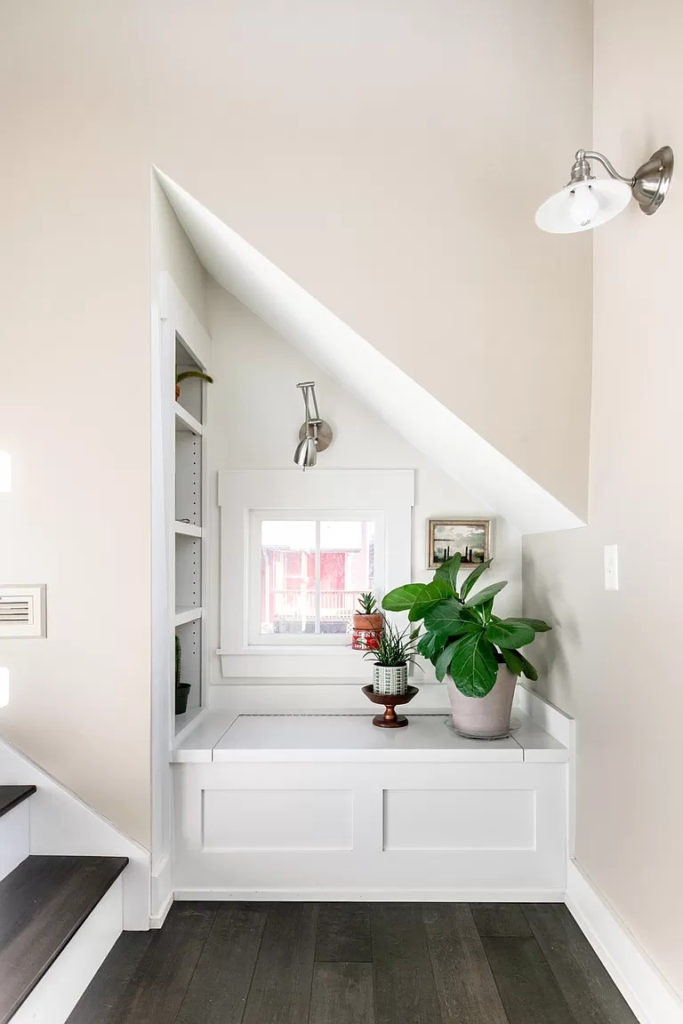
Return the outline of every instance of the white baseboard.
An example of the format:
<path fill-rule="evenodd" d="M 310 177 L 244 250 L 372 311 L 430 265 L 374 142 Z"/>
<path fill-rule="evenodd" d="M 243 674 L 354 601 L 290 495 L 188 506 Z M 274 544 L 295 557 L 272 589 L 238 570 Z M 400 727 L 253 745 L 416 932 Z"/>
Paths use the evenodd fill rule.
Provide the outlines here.
<path fill-rule="evenodd" d="M 98 904 L 11 1019 L 12 1024 L 64 1024 L 73 1009 L 121 933 L 123 909 L 123 879 L 119 876 Z"/>
<path fill-rule="evenodd" d="M 175 890 L 174 899 L 180 901 L 239 901 L 254 902 L 261 901 L 280 902 L 516 902 L 563 902 L 564 890 L 531 889 L 527 890 L 498 889 L 494 890 L 456 889 L 382 889 L 360 888 L 318 889 L 206 889 L 197 888 Z"/>
<path fill-rule="evenodd" d="M 566 903 L 569 910 L 641 1024 L 683 1024 L 683 1004 L 600 894 L 595 890 L 574 861 L 570 861 L 568 868 Z"/>
<path fill-rule="evenodd" d="M 166 855 L 152 870 L 151 881 L 151 898 L 150 927 L 155 930 L 162 927 L 173 901 L 171 862 L 170 856 Z"/>

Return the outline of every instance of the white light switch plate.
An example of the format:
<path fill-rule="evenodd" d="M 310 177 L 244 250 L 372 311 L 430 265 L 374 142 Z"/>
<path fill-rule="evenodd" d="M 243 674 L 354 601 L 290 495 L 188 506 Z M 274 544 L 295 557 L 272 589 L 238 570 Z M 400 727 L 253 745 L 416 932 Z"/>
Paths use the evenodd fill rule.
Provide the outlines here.
<path fill-rule="evenodd" d="M 618 568 L 618 547 L 616 544 L 604 545 L 604 586 L 606 591 L 618 591 L 619 587 Z"/>

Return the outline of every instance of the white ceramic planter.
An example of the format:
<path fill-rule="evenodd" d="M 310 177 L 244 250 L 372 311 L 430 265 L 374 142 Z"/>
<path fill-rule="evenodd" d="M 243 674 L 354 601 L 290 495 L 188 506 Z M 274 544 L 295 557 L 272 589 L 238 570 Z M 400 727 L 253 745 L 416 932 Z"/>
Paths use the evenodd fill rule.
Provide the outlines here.
<path fill-rule="evenodd" d="M 408 684 L 408 672 L 407 665 L 388 667 L 375 664 L 373 667 L 373 691 L 378 694 L 389 696 L 403 695 L 407 692 Z"/>
<path fill-rule="evenodd" d="M 453 724 L 457 732 L 466 737 L 481 739 L 495 739 L 509 736 L 511 710 L 517 678 L 506 666 L 500 665 L 498 671 L 497 681 L 489 694 L 482 698 L 464 696 L 458 689 L 449 675 L 445 678 L 452 711 Z"/>

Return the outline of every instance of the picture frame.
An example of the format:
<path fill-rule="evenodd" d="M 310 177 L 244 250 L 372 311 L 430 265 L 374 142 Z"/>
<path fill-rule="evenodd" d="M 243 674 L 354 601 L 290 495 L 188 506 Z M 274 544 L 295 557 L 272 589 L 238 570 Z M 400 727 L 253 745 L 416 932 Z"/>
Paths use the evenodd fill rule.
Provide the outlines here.
<path fill-rule="evenodd" d="M 427 525 L 427 566 L 431 569 L 436 569 L 459 552 L 463 555 L 461 565 L 465 567 L 475 567 L 491 557 L 491 520 L 478 518 L 458 519 L 429 519 Z"/>

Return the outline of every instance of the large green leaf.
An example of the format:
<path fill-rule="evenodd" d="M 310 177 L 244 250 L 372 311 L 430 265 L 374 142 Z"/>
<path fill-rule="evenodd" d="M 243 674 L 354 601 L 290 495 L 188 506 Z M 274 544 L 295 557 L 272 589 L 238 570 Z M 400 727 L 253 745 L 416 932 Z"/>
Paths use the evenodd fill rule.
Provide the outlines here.
<path fill-rule="evenodd" d="M 440 601 L 453 596 L 453 591 L 449 583 L 441 579 L 435 579 L 425 586 L 417 596 L 409 612 L 409 619 L 412 621 L 417 621 L 424 618 L 425 614 Z"/>
<path fill-rule="evenodd" d="M 385 610 L 397 612 L 407 610 L 411 608 L 419 594 L 424 590 L 426 585 L 421 583 L 411 583 L 394 589 L 385 596 L 382 602 L 382 606 Z"/>
<path fill-rule="evenodd" d="M 499 620 L 488 622 L 485 632 L 487 638 L 502 649 L 516 649 L 532 642 L 535 636 L 534 630 L 529 626 L 509 620 Z"/>
<path fill-rule="evenodd" d="M 511 650 L 501 649 L 502 656 L 507 666 L 517 676 L 524 674 L 529 679 L 533 681 L 538 680 L 538 675 L 537 671 L 534 667 L 519 651 Z"/>
<path fill-rule="evenodd" d="M 523 617 L 514 617 L 506 620 L 508 623 L 522 624 L 529 627 L 537 633 L 549 631 L 553 628 L 542 620 Z"/>
<path fill-rule="evenodd" d="M 425 625 L 428 630 L 451 636 L 459 635 L 474 630 L 481 630 L 481 624 L 476 618 L 476 614 L 467 609 L 453 596 L 440 602 L 431 608 L 425 616 Z"/>
<path fill-rule="evenodd" d="M 494 647 L 486 638 L 482 629 L 476 633 L 470 634 L 457 641 L 451 665 L 451 674 L 459 690 L 466 696 L 483 697 L 489 693 L 497 680 L 498 664 Z"/>
<path fill-rule="evenodd" d="M 433 632 L 426 632 L 420 639 L 417 646 L 418 653 L 431 661 L 448 640 L 448 636 Z"/>
<path fill-rule="evenodd" d="M 441 652 L 435 662 L 435 671 L 437 679 L 442 682 L 447 672 L 452 660 L 458 641 L 454 641 L 447 645 Z"/>
<path fill-rule="evenodd" d="M 460 597 L 464 601 L 474 585 L 481 576 L 489 567 L 491 565 L 492 559 L 490 559 L 483 562 L 472 571 L 466 578 L 462 585 Z"/>
<path fill-rule="evenodd" d="M 434 579 L 441 579 L 450 584 L 453 591 L 457 597 L 458 591 L 457 578 L 461 563 L 462 555 L 458 552 L 455 556 L 440 566 L 435 572 Z"/>
<path fill-rule="evenodd" d="M 475 607 L 484 603 L 495 596 L 507 585 L 507 581 L 501 581 L 501 582 L 489 585 L 474 596 L 465 602 L 465 606 L 469 608 Z"/>

